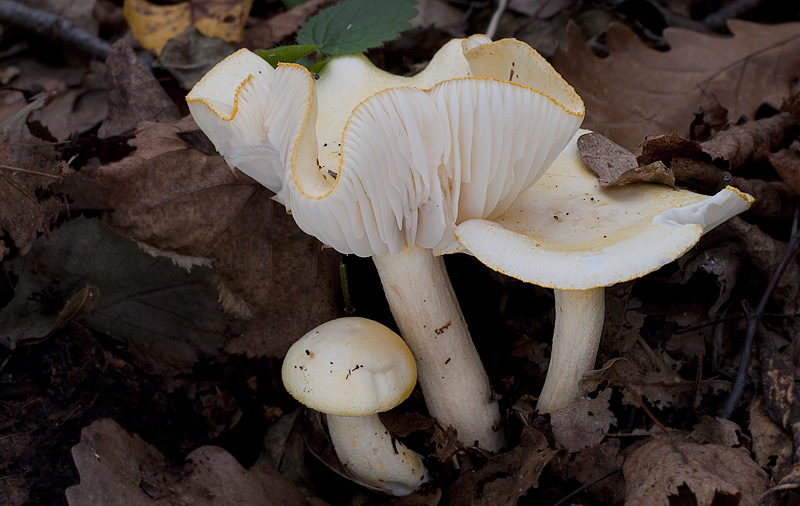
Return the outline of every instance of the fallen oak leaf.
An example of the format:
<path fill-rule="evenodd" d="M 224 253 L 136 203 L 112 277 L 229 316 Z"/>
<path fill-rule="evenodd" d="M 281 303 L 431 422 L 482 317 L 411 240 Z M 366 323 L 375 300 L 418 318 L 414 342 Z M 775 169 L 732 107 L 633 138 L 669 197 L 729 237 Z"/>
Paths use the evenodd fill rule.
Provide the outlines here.
<path fill-rule="evenodd" d="M 136 150 L 124 160 L 100 167 L 96 179 L 109 190 L 105 196 L 115 210 L 107 216 L 111 225 L 126 235 L 160 250 L 213 261 L 223 303 L 235 314 L 253 319 L 244 334 L 226 343 L 226 351 L 260 357 L 282 357 L 295 340 L 313 327 L 338 316 L 335 294 L 339 282 L 338 275 L 339 254 L 330 249 L 321 249 L 314 238 L 301 232 L 282 206 L 271 200 L 271 192 L 240 172 L 232 172 L 220 155 L 211 156 L 191 146 L 198 128 L 189 116 L 174 124 L 142 122 L 135 136 L 127 142 Z"/>
<path fill-rule="evenodd" d="M 792 473 L 793 442 L 790 434 L 774 421 L 766 411 L 762 396 L 757 394 L 748 407 L 749 421 L 748 431 L 752 439 L 751 446 L 756 462 L 766 470 L 774 481 L 781 481 Z"/>
<path fill-rule="evenodd" d="M 188 455 L 183 466 L 175 467 L 155 448 L 144 441 L 137 435 L 130 435 L 112 419 L 102 419 L 83 429 L 80 441 L 71 451 L 81 478 L 80 484 L 67 488 L 66 495 L 69 506 L 87 506 L 101 504 L 108 506 L 134 506 L 191 504 L 197 506 L 230 506 L 244 504 L 255 506 L 310 506 L 309 502 L 298 488 L 276 471 L 259 464 L 247 471 L 223 448 L 211 446 L 198 447 Z"/>
<path fill-rule="evenodd" d="M 149 70 L 141 63 L 128 43 L 122 39 L 113 44 L 106 62 L 106 84 L 108 91 L 108 115 L 99 128 L 98 137 L 103 139 L 132 133 L 141 121 L 177 122 L 180 118 L 178 109 Z"/>
<path fill-rule="evenodd" d="M 713 93 L 730 112 L 730 117 L 755 117 L 760 105 L 766 103 L 777 109 L 790 90 L 800 63 L 800 23 L 790 23 L 767 25 L 732 19 L 728 24 L 733 37 L 711 36 L 680 28 L 668 28 L 662 33 L 671 50 L 660 51 L 647 47 L 631 29 L 618 24 L 612 24 L 606 33 L 610 56 L 598 59 L 584 42 L 577 27 L 572 24 L 567 31 L 567 47 L 557 49 L 553 57 L 554 67 L 576 90 L 585 102 L 587 114 L 583 126 L 603 134 L 625 147 L 632 148 L 640 144 L 646 136 L 675 132 L 685 137 L 694 111 Z"/>
<path fill-rule="evenodd" d="M 781 113 L 771 117 L 747 122 L 722 131 L 709 140 L 701 143 L 683 138 L 675 134 L 649 137 L 642 143 L 642 153 L 636 158 L 640 166 L 652 163 L 659 160 L 669 165 L 673 158 L 683 158 L 712 163 L 722 170 L 733 170 L 745 164 L 766 159 L 769 153 L 786 144 L 793 134 L 798 121 L 789 113 Z"/>
<path fill-rule="evenodd" d="M 781 506 L 793 504 L 797 504 L 800 499 L 800 463 L 796 463 L 789 474 L 782 479 L 779 483 L 765 492 L 760 499 L 759 506 Z"/>
<path fill-rule="evenodd" d="M 227 336 L 239 334 L 241 325 L 221 310 L 210 268 L 194 267 L 189 273 L 166 259 L 149 256 L 134 242 L 115 233 L 97 220 L 78 218 L 66 223 L 52 232 L 52 242 L 41 238 L 26 256 L 4 264 L 6 276 L 17 280 L 14 286 L 15 297 L 0 313 L 0 337 L 10 347 L 45 337 L 68 319 L 80 316 L 85 325 L 128 343 L 130 352 L 142 368 L 154 374 L 189 370 L 202 355 L 215 355 L 224 344 Z"/>
<path fill-rule="evenodd" d="M 785 145 L 789 139 L 793 138 L 793 134 L 798 122 L 792 114 L 784 112 L 770 117 L 744 123 L 722 131 L 706 142 L 701 143 L 703 151 L 711 156 L 713 161 L 725 161 L 724 170 L 732 170 L 749 163 L 765 159 L 770 152 Z"/>
<path fill-rule="evenodd" d="M 539 476 L 547 464 L 556 454 L 557 450 L 550 448 L 545 436 L 538 430 L 531 428 L 525 428 L 522 433 L 519 445 L 506 452 L 491 457 L 484 466 L 475 471 L 464 472 L 449 488 L 449 504 L 462 506 L 515 506 L 520 497 L 528 493 L 529 489 L 537 486 Z"/>
<path fill-rule="evenodd" d="M 648 442 L 633 453 L 624 463 L 623 472 L 626 482 L 626 506 L 668 506 L 678 500 L 691 501 L 698 506 L 711 506 L 715 504 L 737 504 L 743 506 L 755 506 L 761 494 L 768 488 L 768 476 L 751 458 L 748 451 L 743 448 L 733 448 L 723 445 L 691 443 L 668 437 L 661 437 Z"/>
<path fill-rule="evenodd" d="M 613 390 L 607 387 L 593 399 L 586 397 L 580 399 L 576 402 L 562 408 L 558 409 L 551 413 L 551 422 L 553 429 L 553 433 L 557 447 L 566 449 L 572 452 L 577 452 L 585 448 L 590 448 L 599 444 L 605 437 L 611 425 L 618 422 L 609 408 L 609 401 Z"/>
<path fill-rule="evenodd" d="M 40 202 L 36 194 L 38 190 L 59 179 L 61 171 L 61 166 L 53 143 L 42 140 L 32 135 L 27 124 L 27 118 L 34 111 L 44 106 L 50 96 L 40 93 L 31 103 L 0 121 L 0 232 L 6 232 L 22 255 L 28 252 L 39 232 L 48 232 L 57 213 L 62 207 L 60 202 L 50 199 Z"/>
<path fill-rule="evenodd" d="M 793 146 L 769 155 L 769 161 L 778 173 L 781 178 L 792 190 L 796 195 L 800 195 L 800 146 Z"/>

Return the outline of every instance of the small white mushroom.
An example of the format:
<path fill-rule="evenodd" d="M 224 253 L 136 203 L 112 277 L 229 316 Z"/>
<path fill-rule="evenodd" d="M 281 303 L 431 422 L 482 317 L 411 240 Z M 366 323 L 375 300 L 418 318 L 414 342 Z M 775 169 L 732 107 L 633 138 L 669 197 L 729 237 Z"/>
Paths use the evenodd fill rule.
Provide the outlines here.
<path fill-rule="evenodd" d="M 341 463 L 354 477 L 390 494 L 398 496 L 408 495 L 429 480 L 429 475 L 418 454 L 392 438 L 379 419 L 378 413 L 389 410 L 398 405 L 409 396 L 416 382 L 416 366 L 411 352 L 399 336 L 381 324 L 367 319 L 351 317 L 334 320 L 321 325 L 307 333 L 290 348 L 285 357 L 282 369 L 282 378 L 287 391 L 296 399 L 308 407 L 327 414 L 327 423 L 334 448 Z"/>
<path fill-rule="evenodd" d="M 604 317 L 604 287 L 638 278 L 671 262 L 695 245 L 702 235 L 726 220 L 746 210 L 754 199 L 730 186 L 712 197 L 655 184 L 634 184 L 605 188 L 600 187 L 596 175 L 581 161 L 576 139 L 589 131 L 583 130 L 578 132 L 541 179 L 519 197 L 504 213 L 493 220 L 468 220 L 457 227 L 455 233 L 462 245 L 483 263 L 495 270 L 520 280 L 555 290 L 555 326 L 551 359 L 544 387 L 537 406 L 541 413 L 551 412 L 578 400 L 580 377 L 594 366 L 600 341 Z"/>

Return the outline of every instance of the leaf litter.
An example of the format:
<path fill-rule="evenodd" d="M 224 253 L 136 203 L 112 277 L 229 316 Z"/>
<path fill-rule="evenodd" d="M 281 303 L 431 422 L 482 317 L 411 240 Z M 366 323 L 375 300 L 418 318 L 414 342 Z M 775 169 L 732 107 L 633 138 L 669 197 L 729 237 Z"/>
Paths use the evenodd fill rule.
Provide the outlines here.
<path fill-rule="evenodd" d="M 784 255 L 800 178 L 796 74 L 798 23 L 729 21 L 731 35 L 721 36 L 699 27 L 687 2 L 678 1 L 607 7 L 604 13 L 575 2 L 511 2 L 497 33 L 531 35 L 587 102 L 587 125 L 619 144 L 590 155 L 613 184 L 666 183 L 710 193 L 729 183 L 757 196 L 751 212 L 716 229 L 680 260 L 640 280 L 608 288 L 606 324 L 595 370 L 584 375 L 584 399 L 550 416 L 539 416 L 534 407 L 547 367 L 553 320 L 551 294 L 484 271 L 468 259 L 447 259 L 456 290 L 504 411 L 510 446 L 494 457 L 459 445 L 454 429 L 440 427 L 425 413 L 420 393 L 385 418 L 392 433 L 423 453 L 435 479 L 431 487 L 409 497 L 392 499 L 373 494 L 347 478 L 328 446 L 322 417 L 301 414 L 279 385 L 279 358 L 295 338 L 319 323 L 343 313 L 338 255 L 302 234 L 268 192 L 226 165 L 186 114 L 178 89 L 191 85 L 191 73 L 225 54 L 167 64 L 182 82 L 157 69 L 153 75 L 121 42 L 107 62 L 76 68 L 69 80 L 46 82 L 44 89 L 70 89 L 49 113 L 42 96 L 27 103 L 33 89 L 4 92 L 1 150 L 5 166 L 40 171 L 52 177 L 1 170 L 12 178 L 0 206 L 4 279 L 0 281 L 2 331 L 19 346 L 0 352 L 0 457 L 0 503 L 18 504 L 79 504 L 106 492 L 159 505 L 242 499 L 251 504 L 271 504 L 280 493 L 287 504 L 334 504 L 553 504 L 561 500 L 582 504 L 790 504 L 800 484 L 796 455 L 798 419 L 793 380 L 797 375 L 799 267 L 794 256 L 776 285 L 756 338 L 759 346 L 748 375 L 753 378 L 730 421 L 716 417 L 736 375 L 746 318 L 741 302 L 759 297 Z M 468 34 L 483 30 L 491 9 L 452 2 L 398 40 L 368 54 L 399 72 L 422 68 L 442 30 Z M 287 10 L 256 5 L 244 26 L 246 2 L 230 2 L 231 20 L 206 12 L 212 30 L 229 30 L 256 48 L 291 42 L 301 23 L 329 2 L 313 0 Z M 357 314 L 392 324 L 370 263 L 346 258 L 350 300 Z M 165 62 L 186 26 L 156 27 L 146 15 L 135 23 L 163 40 Z M 109 1 L 93 10 L 106 33 L 123 10 Z M 155 318 L 159 311 L 135 309 L 139 301 L 183 322 L 172 327 Z M 121 289 L 138 272 L 143 293 Z M 30 65 L 19 64 L 10 82 L 32 75 Z M 178 285 L 187 290 L 168 301 L 156 299 Z M 36 61 L 36 47 L 23 49 L 19 61 Z M 121 259 L 116 270 L 97 260 L 104 256 Z M 182 2 L 178 10 L 197 9 L 203 2 Z M 211 41 L 196 33 L 188 47 Z M 565 21 L 579 22 L 586 42 Z M 132 317 L 146 325 L 125 327 Z"/>

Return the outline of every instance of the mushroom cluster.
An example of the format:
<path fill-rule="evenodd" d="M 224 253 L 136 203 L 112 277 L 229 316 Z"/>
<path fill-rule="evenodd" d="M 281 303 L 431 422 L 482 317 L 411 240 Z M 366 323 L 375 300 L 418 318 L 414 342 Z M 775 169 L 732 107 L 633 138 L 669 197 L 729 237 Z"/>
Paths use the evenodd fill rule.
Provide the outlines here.
<path fill-rule="evenodd" d="M 548 413 L 573 403 L 580 394 L 579 381 L 582 375 L 594 367 L 605 316 L 604 287 L 638 278 L 675 260 L 697 243 L 702 235 L 732 217 L 748 209 L 753 201 L 751 196 L 729 187 L 712 197 L 656 184 L 644 183 L 602 188 L 596 175 L 581 161 L 576 139 L 589 131 L 580 130 L 539 181 L 516 199 L 506 211 L 493 220 L 478 219 L 465 221 L 456 228 L 455 233 L 462 246 L 490 268 L 526 282 L 555 289 L 555 325 L 550 366 L 537 405 L 539 412 Z"/>
<path fill-rule="evenodd" d="M 513 38 L 494 42 L 482 35 L 446 43 L 423 72 L 409 78 L 392 75 L 376 68 L 361 54 L 333 58 L 316 80 L 302 65 L 280 64 L 276 70 L 245 49 L 235 53 L 212 69 L 186 97 L 193 116 L 231 166 L 237 167 L 276 193 L 275 199 L 284 204 L 301 229 L 341 252 L 374 258 L 393 314 L 416 360 L 420 382 L 430 412 L 444 426 L 453 425 L 461 442 L 497 452 L 504 443 L 498 406 L 449 281 L 442 259 L 434 257 L 432 250 L 455 251 L 454 229 L 468 219 L 493 219 L 505 212 L 520 194 L 536 182 L 577 130 L 584 115 L 583 101 L 539 53 Z"/>

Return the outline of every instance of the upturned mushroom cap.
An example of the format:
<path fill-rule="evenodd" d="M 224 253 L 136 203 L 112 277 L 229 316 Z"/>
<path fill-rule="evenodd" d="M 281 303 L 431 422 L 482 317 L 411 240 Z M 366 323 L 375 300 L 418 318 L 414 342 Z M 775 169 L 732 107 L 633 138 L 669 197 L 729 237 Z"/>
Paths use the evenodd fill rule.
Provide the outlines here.
<path fill-rule="evenodd" d="M 460 243 L 483 263 L 495 270 L 524 281 L 541 286 L 565 290 L 581 290 L 612 285 L 640 277 L 676 259 L 697 243 L 702 234 L 747 209 L 753 201 L 752 197 L 730 186 L 712 197 L 655 184 L 633 184 L 602 189 L 595 174 L 581 161 L 577 146 L 577 138 L 588 131 L 580 130 L 540 180 L 516 200 L 504 213 L 492 220 L 469 220 L 459 225 L 454 231 Z"/>
<path fill-rule="evenodd" d="M 337 319 L 323 324 L 310 331 L 292 345 L 286 355 L 282 368 L 282 378 L 287 391 L 297 400 L 308 407 L 327 414 L 350 417 L 371 415 L 392 409 L 408 397 L 416 384 L 416 367 L 413 356 L 400 336 L 381 324 L 364 318 L 350 317 Z"/>
<path fill-rule="evenodd" d="M 237 166 L 276 192 L 276 197 L 293 215 L 300 228 L 343 253 L 367 256 L 396 252 L 415 244 L 427 248 L 451 241 L 453 228 L 464 219 L 496 217 L 542 174 L 581 123 L 585 109 L 577 94 L 540 55 L 523 43 L 511 39 L 492 43 L 483 35 L 447 43 L 423 72 L 409 79 L 377 70 L 364 56 L 334 57 L 315 82 L 301 66 L 281 65 L 271 73 L 264 68 L 244 79 L 236 72 L 235 91 L 221 92 L 225 72 L 213 70 L 187 97 L 193 115 L 231 165 Z M 245 101 L 252 110 L 252 118 L 237 119 L 245 110 Z M 260 169 L 255 160 L 265 158 Z M 223 133 L 227 124 L 233 133 Z M 228 58 L 245 58 L 238 53 Z"/>

